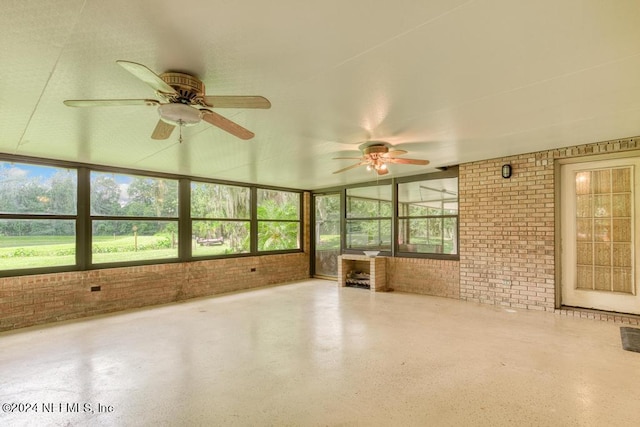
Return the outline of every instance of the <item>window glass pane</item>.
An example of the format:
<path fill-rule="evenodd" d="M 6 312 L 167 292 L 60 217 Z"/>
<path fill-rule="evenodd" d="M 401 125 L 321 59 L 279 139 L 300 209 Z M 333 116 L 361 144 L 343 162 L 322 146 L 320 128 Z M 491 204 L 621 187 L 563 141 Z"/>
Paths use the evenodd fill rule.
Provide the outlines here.
<path fill-rule="evenodd" d="M 192 256 L 224 255 L 231 254 L 248 253 L 250 249 L 250 238 L 249 234 L 250 226 L 250 221 L 193 221 L 192 226 Z"/>
<path fill-rule="evenodd" d="M 1 219 L 0 227 L 0 269 L 4 270 L 72 265 L 76 265 L 75 254 L 75 220 L 25 220 Z"/>
<path fill-rule="evenodd" d="M 120 262 L 155 259 L 176 258 L 178 254 L 178 237 L 176 221 L 140 221 L 118 220 L 93 220 L 92 225 L 92 263 Z"/>
<path fill-rule="evenodd" d="M 383 186 L 372 186 L 347 189 L 347 204 L 346 208 L 347 212 L 347 218 L 391 217 L 392 212 L 391 199 L 391 185 L 385 185 Z"/>
<path fill-rule="evenodd" d="M 346 210 L 347 221 L 346 226 L 346 249 L 368 249 L 391 250 L 391 219 L 392 214 L 391 185 L 382 185 L 347 189 Z M 368 218 L 382 218 L 390 219 L 365 219 Z M 358 220 L 348 218 L 363 218 Z"/>
<path fill-rule="evenodd" d="M 398 229 L 398 252 L 449 254 L 457 254 L 458 178 L 446 178 L 403 183 L 398 185 L 399 216 Z"/>
<path fill-rule="evenodd" d="M 300 240 L 299 236 L 300 222 L 286 222 L 280 221 L 276 222 L 260 221 L 258 224 L 258 251 L 265 251 L 300 249 Z"/>
<path fill-rule="evenodd" d="M 191 185 L 191 215 L 193 218 L 250 219 L 250 188 L 207 183 L 201 183 L 193 182 Z"/>
<path fill-rule="evenodd" d="M 68 169 L 45 166 L 0 161 L 0 213 L 13 214 L 40 214 L 75 215 L 77 208 L 77 171 L 73 169 Z"/>
<path fill-rule="evenodd" d="M 258 195 L 258 207 L 257 216 L 259 220 L 300 220 L 300 194 L 298 193 L 263 189 L 258 189 L 257 193 Z"/>
<path fill-rule="evenodd" d="M 390 250 L 391 246 L 391 219 L 383 220 L 347 220 L 346 227 L 347 227 L 346 244 L 347 248 L 352 249 L 367 249 Z"/>
<path fill-rule="evenodd" d="M 340 195 L 320 195 L 315 197 L 315 232 L 316 250 L 340 249 Z"/>
<path fill-rule="evenodd" d="M 178 181 L 160 178 L 100 172 L 91 172 L 91 215 L 158 217 L 176 217 L 178 212 Z"/>
<path fill-rule="evenodd" d="M 400 215 L 405 216 L 424 216 L 431 215 L 432 213 L 432 209 L 428 207 L 416 204 L 408 204 L 406 205 L 408 208 L 408 212 L 404 212 L 400 213 Z"/>
<path fill-rule="evenodd" d="M 458 178 L 446 178 L 444 179 L 428 180 L 404 183 L 398 184 L 398 200 L 400 204 L 399 215 L 404 216 L 458 215 Z"/>
<path fill-rule="evenodd" d="M 399 252 L 428 253 L 457 254 L 457 217 L 443 217 L 441 218 L 417 218 L 413 219 L 409 218 L 399 220 L 398 234 Z"/>

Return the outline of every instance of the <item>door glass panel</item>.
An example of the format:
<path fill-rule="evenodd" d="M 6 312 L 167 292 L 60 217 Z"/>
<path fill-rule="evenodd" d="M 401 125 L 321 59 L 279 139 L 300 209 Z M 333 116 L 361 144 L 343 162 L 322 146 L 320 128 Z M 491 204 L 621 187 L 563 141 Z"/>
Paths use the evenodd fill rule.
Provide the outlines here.
<path fill-rule="evenodd" d="M 590 265 L 593 261 L 593 243 L 586 243 L 578 242 L 577 245 L 577 261 L 578 265 Z"/>
<path fill-rule="evenodd" d="M 598 219 L 594 221 L 594 240 L 598 242 L 606 242 L 610 241 L 611 231 L 611 221 L 608 219 Z"/>
<path fill-rule="evenodd" d="M 612 194 L 612 207 L 613 215 L 617 217 L 631 217 L 631 194 Z"/>
<path fill-rule="evenodd" d="M 592 172 L 593 183 L 592 186 L 593 193 L 598 194 L 609 194 L 611 191 L 611 174 L 609 169 L 605 169 L 603 170 L 597 170 Z"/>
<path fill-rule="evenodd" d="M 604 267 L 597 267 L 597 265 L 594 269 L 594 289 L 601 291 L 608 291 L 612 289 L 610 289 L 611 277 L 611 269 Z"/>
<path fill-rule="evenodd" d="M 594 205 L 593 216 L 601 218 L 607 217 L 611 217 L 611 199 L 609 195 L 597 195 L 593 197 Z"/>
<path fill-rule="evenodd" d="M 621 243 L 613 243 L 613 265 L 616 267 L 631 267 L 631 258 L 632 254 L 631 249 L 631 244 Z"/>
<path fill-rule="evenodd" d="M 579 218 L 587 218 L 591 217 L 592 207 L 592 196 L 588 195 L 581 195 L 576 197 L 576 216 Z"/>
<path fill-rule="evenodd" d="M 594 265 L 599 266 L 607 266 L 611 265 L 611 244 L 607 243 L 594 243 Z"/>
<path fill-rule="evenodd" d="M 584 171 L 576 173 L 576 184 L 575 193 L 578 195 L 592 195 L 591 186 L 591 171 Z"/>
<path fill-rule="evenodd" d="M 632 293 L 632 272 L 631 268 L 613 268 L 613 292 L 619 292 Z"/>
<path fill-rule="evenodd" d="M 590 217 L 586 219 L 578 219 L 576 222 L 576 239 L 579 241 L 586 241 L 591 242 L 593 239 L 593 221 Z"/>
<path fill-rule="evenodd" d="M 631 221 L 627 217 L 622 219 L 613 219 L 612 223 L 613 225 L 613 242 L 631 242 Z"/>
<path fill-rule="evenodd" d="M 592 270 L 593 270 L 591 266 L 582 266 L 578 265 L 577 267 L 576 288 L 581 289 L 592 289 L 593 283 L 593 274 Z"/>
<path fill-rule="evenodd" d="M 632 189 L 631 184 L 632 172 L 630 167 L 619 167 L 577 172 L 575 176 L 576 204 L 576 264 L 577 270 L 576 289 L 632 293 L 633 227 L 631 216 Z"/>
<path fill-rule="evenodd" d="M 631 172 L 630 168 L 620 168 L 612 170 L 612 191 L 615 193 L 630 193 L 632 188 L 631 179 Z"/>

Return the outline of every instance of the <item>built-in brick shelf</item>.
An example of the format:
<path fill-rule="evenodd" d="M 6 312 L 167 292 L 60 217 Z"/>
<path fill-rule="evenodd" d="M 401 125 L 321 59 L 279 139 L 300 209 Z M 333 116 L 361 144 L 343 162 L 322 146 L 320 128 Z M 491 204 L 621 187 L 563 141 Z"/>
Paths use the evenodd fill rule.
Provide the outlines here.
<path fill-rule="evenodd" d="M 375 292 L 385 291 L 389 290 L 386 281 L 386 257 L 369 257 L 364 255 L 348 254 L 338 255 L 338 284 L 341 288 L 347 286 L 347 280 L 349 272 L 354 270 L 364 272 L 370 275 L 369 281 L 370 291 Z"/>

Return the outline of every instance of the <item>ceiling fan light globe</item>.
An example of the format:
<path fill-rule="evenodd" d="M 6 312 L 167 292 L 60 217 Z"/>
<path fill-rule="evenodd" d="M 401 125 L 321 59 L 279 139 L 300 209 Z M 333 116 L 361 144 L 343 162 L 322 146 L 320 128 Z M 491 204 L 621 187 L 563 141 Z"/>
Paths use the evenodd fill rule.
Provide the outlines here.
<path fill-rule="evenodd" d="M 195 125 L 201 121 L 201 112 L 197 109 L 185 104 L 177 103 L 170 103 L 168 104 L 163 104 L 158 107 L 158 113 L 163 121 L 178 126 L 184 126 Z"/>
<path fill-rule="evenodd" d="M 387 165 L 384 163 L 383 162 L 380 166 L 381 171 L 382 170 L 386 170 L 387 169 Z"/>
<path fill-rule="evenodd" d="M 367 165 L 366 169 L 367 171 L 371 171 L 372 169 L 371 165 Z"/>

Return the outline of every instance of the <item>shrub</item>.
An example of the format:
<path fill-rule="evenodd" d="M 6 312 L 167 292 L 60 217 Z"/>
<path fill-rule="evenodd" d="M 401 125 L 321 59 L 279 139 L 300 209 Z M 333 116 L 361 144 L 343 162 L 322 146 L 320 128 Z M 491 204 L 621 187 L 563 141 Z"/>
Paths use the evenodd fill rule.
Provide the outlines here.
<path fill-rule="evenodd" d="M 13 252 L 12 256 L 15 257 L 26 257 L 37 256 L 37 252 L 34 249 L 18 248 Z"/>

